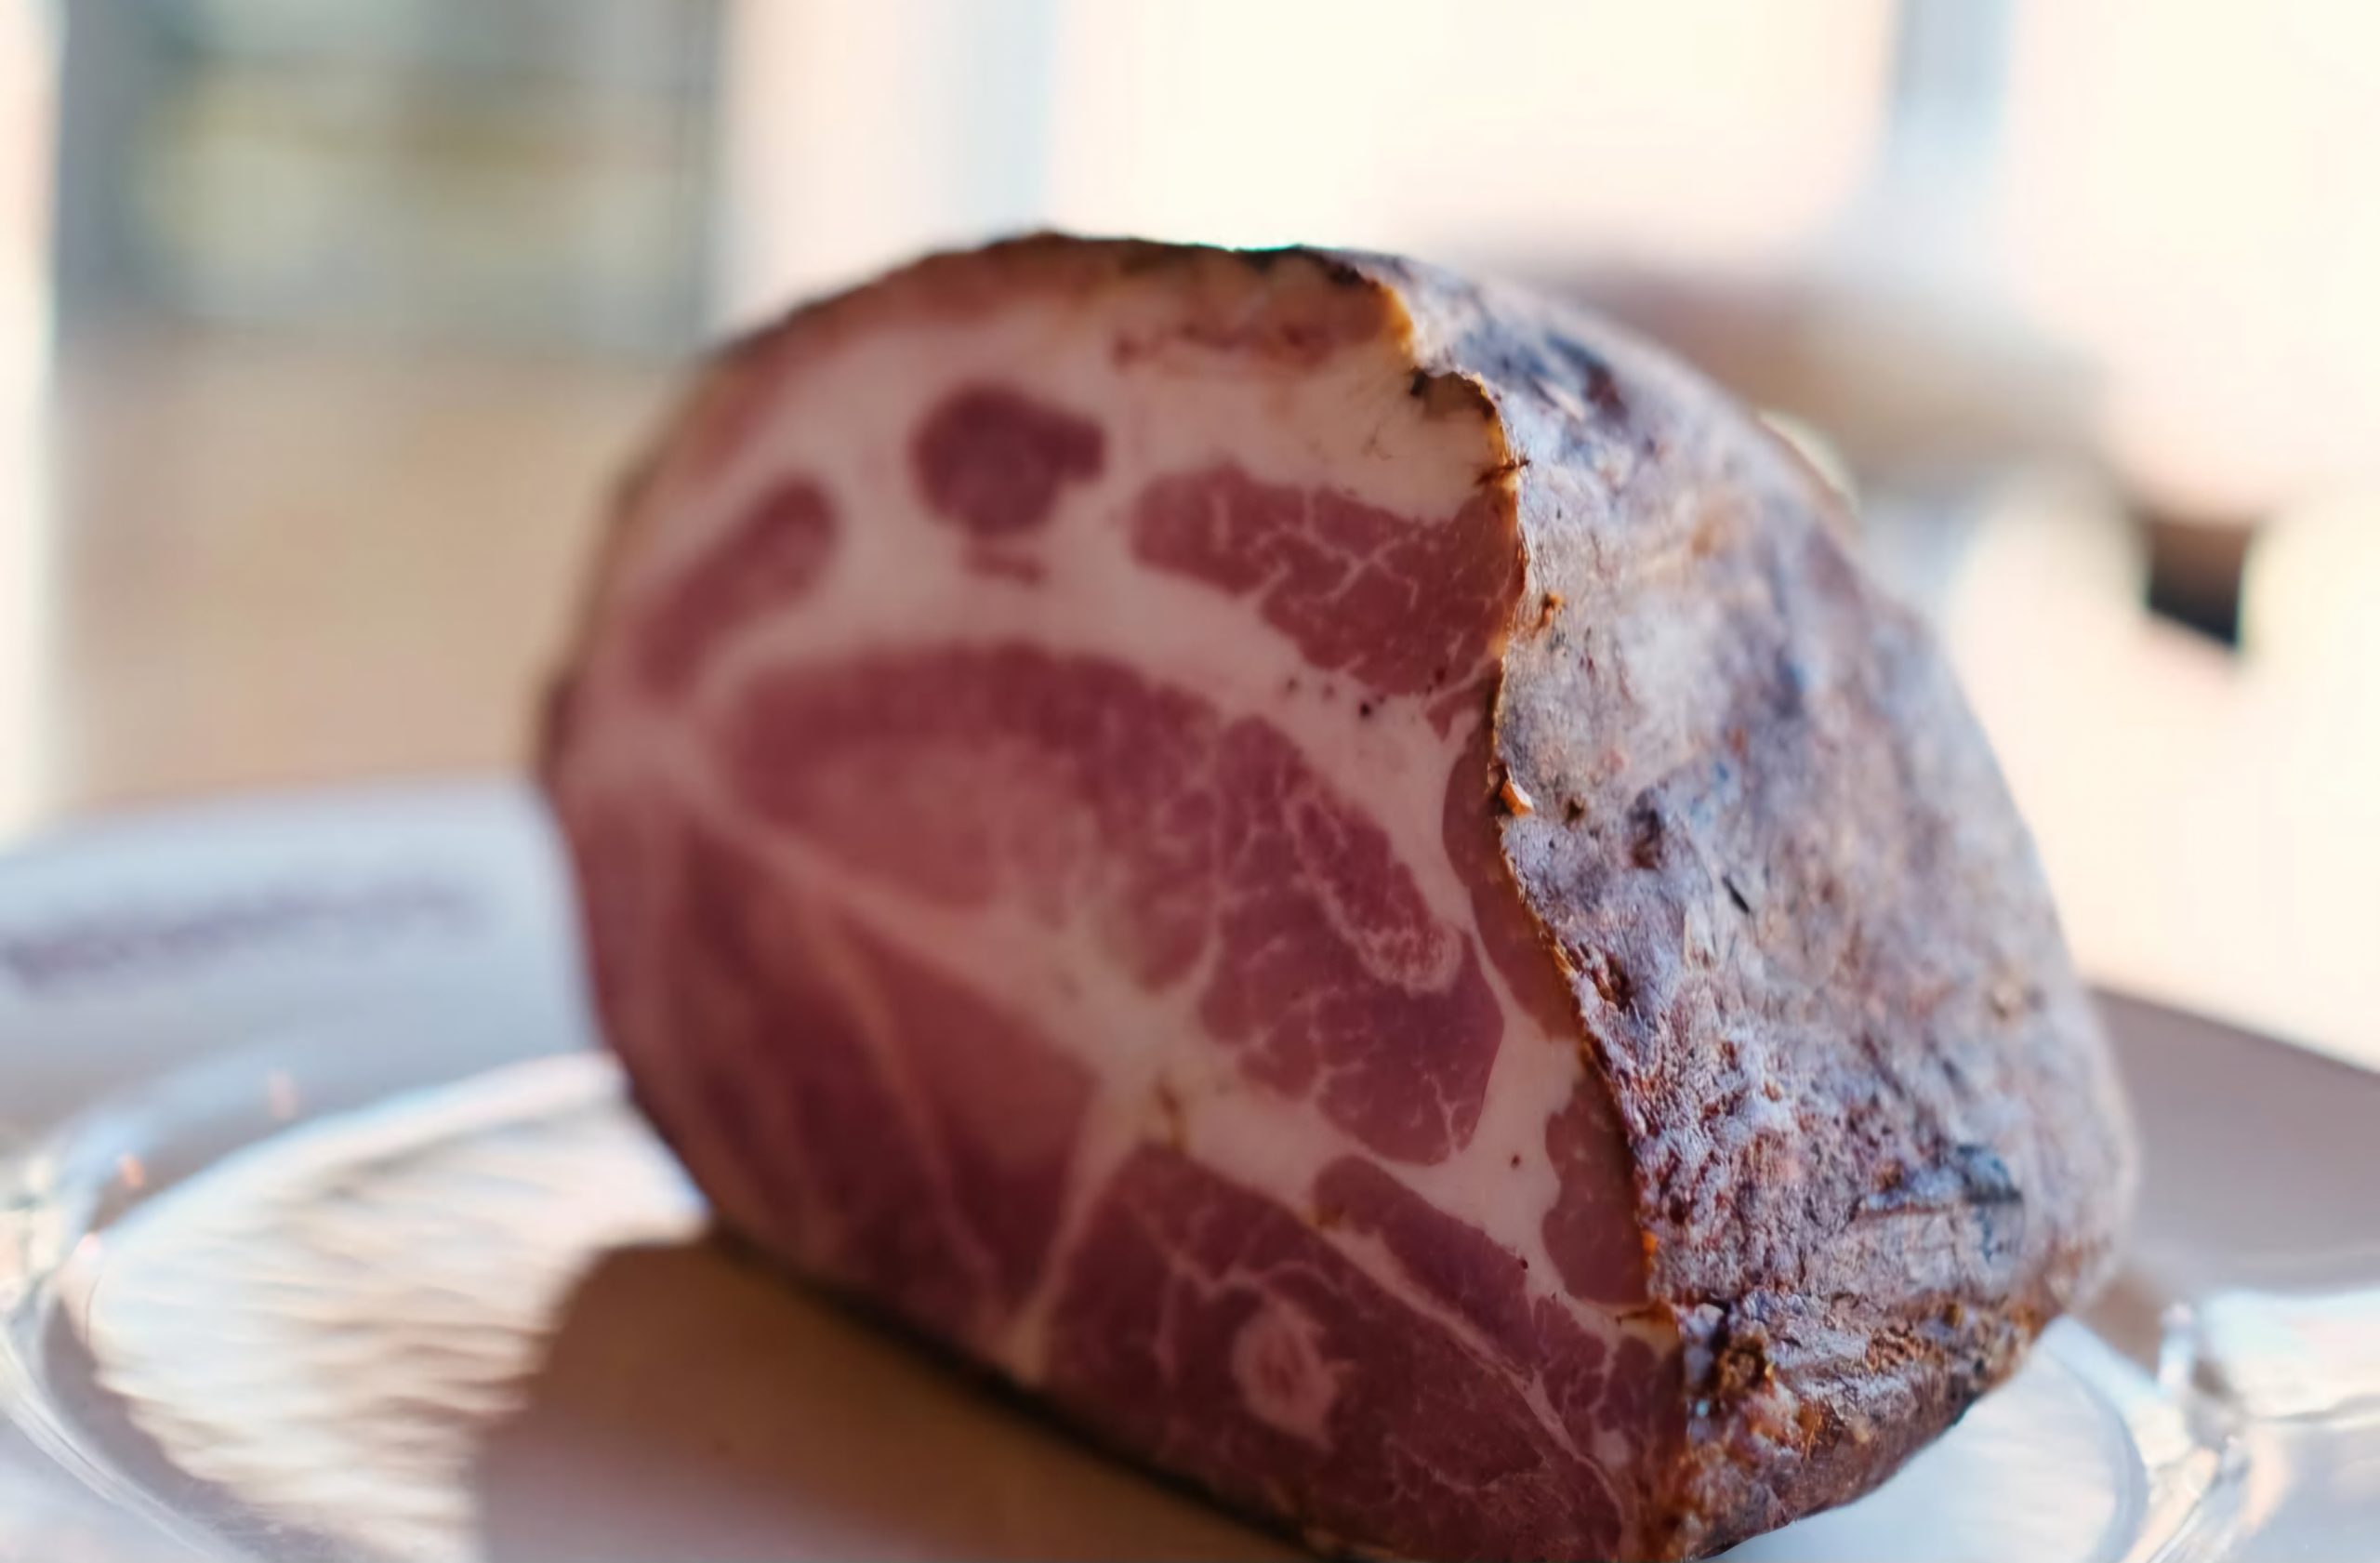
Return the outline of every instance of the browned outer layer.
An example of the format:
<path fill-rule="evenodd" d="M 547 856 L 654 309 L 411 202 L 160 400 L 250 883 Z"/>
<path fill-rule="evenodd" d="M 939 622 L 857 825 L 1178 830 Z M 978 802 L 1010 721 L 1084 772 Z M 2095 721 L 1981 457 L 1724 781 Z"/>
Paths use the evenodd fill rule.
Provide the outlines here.
<path fill-rule="evenodd" d="M 1854 563 L 1844 505 L 1778 437 L 1673 362 L 1593 317 L 1394 259 L 1353 259 L 1400 295 L 1416 322 L 1425 365 L 1476 378 L 1500 411 L 1516 457 L 1531 593 L 1504 661 L 1496 752 L 1536 807 L 1504 826 L 1506 856 L 1564 965 L 1632 1144 L 1655 1298 L 1673 1310 L 1686 1348 L 1689 1438 L 1669 1486 L 1670 1551 L 1693 1556 L 1865 1491 L 2013 1369 L 2030 1340 L 2103 1277 L 2131 1194 L 2134 1153 L 2110 1061 L 2062 941 L 2036 854 L 1987 747 L 1930 637 Z"/>
<path fill-rule="evenodd" d="M 1609 1083 L 1633 1153 L 1654 1305 L 1671 1310 L 1685 1348 L 1688 1436 L 1665 1474 L 1648 1545 L 1666 1556 L 1694 1556 L 1867 1490 L 2009 1372 L 2047 1320 L 2076 1304 L 2105 1273 L 2134 1180 L 2132 1146 L 2108 1055 L 2064 947 L 2032 846 L 1943 660 L 1921 628 L 1855 563 L 1844 503 L 1758 421 L 1671 360 L 1592 315 L 1391 258 L 1326 252 L 1252 252 L 1040 237 L 919 263 L 897 287 L 866 287 L 802 312 L 813 344 L 890 309 L 995 307 L 1012 281 L 1091 286 L 1121 270 L 1179 267 L 1185 289 L 1225 292 L 1228 269 L 1304 253 L 1346 284 L 1352 333 L 1376 328 L 1382 288 L 1413 322 L 1417 391 L 1485 393 L 1519 463 L 1518 507 L 1528 582 L 1503 659 L 1494 733 L 1498 761 L 1533 805 L 1503 826 L 1507 862 L 1578 1001 L 1582 1051 Z M 680 427 L 730 424 L 767 355 L 795 339 L 772 331 L 730 352 L 699 384 Z M 1300 351 L 1262 318 L 1238 323 L 1259 351 Z M 612 549 L 650 510 L 631 488 Z M 561 689 L 548 722 L 569 719 Z"/>

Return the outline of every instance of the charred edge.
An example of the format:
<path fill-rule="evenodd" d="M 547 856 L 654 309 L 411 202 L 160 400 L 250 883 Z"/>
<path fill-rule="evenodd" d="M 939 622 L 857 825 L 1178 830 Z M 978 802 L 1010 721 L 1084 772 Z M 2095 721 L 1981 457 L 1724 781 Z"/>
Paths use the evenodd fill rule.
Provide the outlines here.
<path fill-rule="evenodd" d="M 1566 335 L 1554 334 L 1549 338 L 1551 346 L 1583 389 L 1587 401 L 1598 415 L 1613 423 L 1625 420 L 1629 410 L 1608 363 L 1600 354 Z"/>
<path fill-rule="evenodd" d="M 1574 959 L 1574 964 L 1586 974 L 1599 998 L 1615 1011 L 1623 1014 L 1632 1013 L 1636 996 L 1633 978 L 1625 964 L 1609 952 L 1598 949 L 1581 949 Z"/>
<path fill-rule="evenodd" d="M 1865 1197 L 1852 1213 L 1852 1221 L 1868 1216 L 1970 1210 L 1984 1213 L 1996 1208 L 2022 1205 L 2025 1198 L 2004 1160 L 1991 1146 L 1974 1142 L 1953 1144 L 1937 1164 L 1916 1168 L 1897 1165 L 1880 1172 L 1877 1188 Z"/>
<path fill-rule="evenodd" d="M 1476 483 L 1483 487 L 1515 475 L 1528 465 L 1526 459 L 1511 457 L 1508 440 L 1502 439 L 1502 422 L 1493 395 L 1485 383 L 1471 374 L 1458 371 L 1435 371 L 1417 365 L 1407 379 L 1407 395 L 1421 403 L 1431 417 L 1474 415 L 1497 429 L 1498 448 L 1506 452 L 1505 457 L 1484 470 Z M 1395 292 L 1383 289 L 1395 302 Z"/>
<path fill-rule="evenodd" d="M 1667 826 L 1659 804 L 1649 794 L 1640 796 L 1631 810 L 1628 820 L 1630 858 L 1634 867 L 1644 870 L 1659 868 L 1664 852 Z"/>
<path fill-rule="evenodd" d="M 1285 257 L 1301 257 L 1314 263 L 1329 285 L 1342 288 L 1384 289 L 1383 285 L 1351 263 L 1333 255 L 1302 247 L 1292 246 L 1274 249 L 1238 252 L 1244 258 L 1266 267 Z"/>
<path fill-rule="evenodd" d="M 1712 1358 L 1707 1381 L 1700 1386 L 1701 1394 L 1724 1406 L 1739 1400 L 1776 1383 L 1777 1372 L 1767 1355 L 1765 1337 L 1757 1331 L 1739 1331 L 1733 1311 L 1723 1305 L 1719 1308 L 1719 1318 L 1709 1342 Z M 1707 1415 L 1710 1406 L 1697 1408 Z"/>

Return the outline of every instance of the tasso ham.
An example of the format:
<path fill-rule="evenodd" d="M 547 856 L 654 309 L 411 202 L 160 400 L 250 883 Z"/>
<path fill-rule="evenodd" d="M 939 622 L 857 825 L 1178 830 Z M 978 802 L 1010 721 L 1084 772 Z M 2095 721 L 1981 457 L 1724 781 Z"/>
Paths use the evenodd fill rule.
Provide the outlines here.
<path fill-rule="evenodd" d="M 932 259 L 790 315 L 718 358 L 623 495 L 575 649 L 549 706 L 541 768 L 579 874 L 599 1013 L 641 1104 L 733 1230 L 780 1262 L 993 1366 L 1097 1439 L 1327 1545 L 1417 1558 L 1693 1556 L 1866 1490 L 1997 1382 L 2106 1269 L 2132 1173 L 2122 1105 L 2022 825 L 1936 649 L 1860 573 L 1841 502 L 1781 442 L 1678 365 L 1593 318 L 1388 258 L 1038 238 Z"/>

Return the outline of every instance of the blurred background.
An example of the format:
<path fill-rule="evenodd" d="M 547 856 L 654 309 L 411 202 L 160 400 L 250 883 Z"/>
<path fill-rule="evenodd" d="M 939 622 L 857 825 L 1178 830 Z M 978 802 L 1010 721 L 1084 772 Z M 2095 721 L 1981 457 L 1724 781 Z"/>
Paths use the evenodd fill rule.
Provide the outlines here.
<path fill-rule="evenodd" d="M 2093 977 L 2380 1063 L 2380 7 L 2364 0 L 0 0 L 0 840 L 120 805 L 192 794 L 512 765 L 607 485 L 701 341 L 922 247 L 1041 225 L 1249 244 L 1315 241 L 1405 249 L 1568 291 L 1643 325 L 1814 442 L 1858 494 L 1876 567 L 1940 626 L 2037 831 L 2081 958 Z"/>

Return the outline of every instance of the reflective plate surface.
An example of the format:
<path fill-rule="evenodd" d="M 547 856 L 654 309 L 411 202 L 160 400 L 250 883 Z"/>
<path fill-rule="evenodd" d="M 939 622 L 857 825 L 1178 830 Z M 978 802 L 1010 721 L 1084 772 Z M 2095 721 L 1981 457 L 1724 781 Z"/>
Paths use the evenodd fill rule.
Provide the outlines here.
<path fill-rule="evenodd" d="M 160 1558 L 481 1560 L 1295 1556 L 1292 1548 L 1089 1449 L 989 1384 L 756 1267 L 707 1237 L 701 1203 L 624 1103 L 615 1072 L 588 1044 L 559 874 L 542 818 L 516 788 L 490 784 L 260 802 L 95 828 L 0 862 L 0 1085 L 16 1123 L 0 1250 L 11 1444 L 0 1448 L 0 1556 L 61 1563 Z M 2380 1176 L 2380 1081 L 2293 1049 L 2115 999 L 2108 1008 L 2146 1125 L 2150 1176 L 2131 1265 L 2090 1318 L 2058 1325 L 2021 1375 L 1875 1495 L 1740 1548 L 1743 1558 L 2139 1560 L 2361 1556 L 2380 1528 L 2380 1220 L 2365 1197 Z"/>

